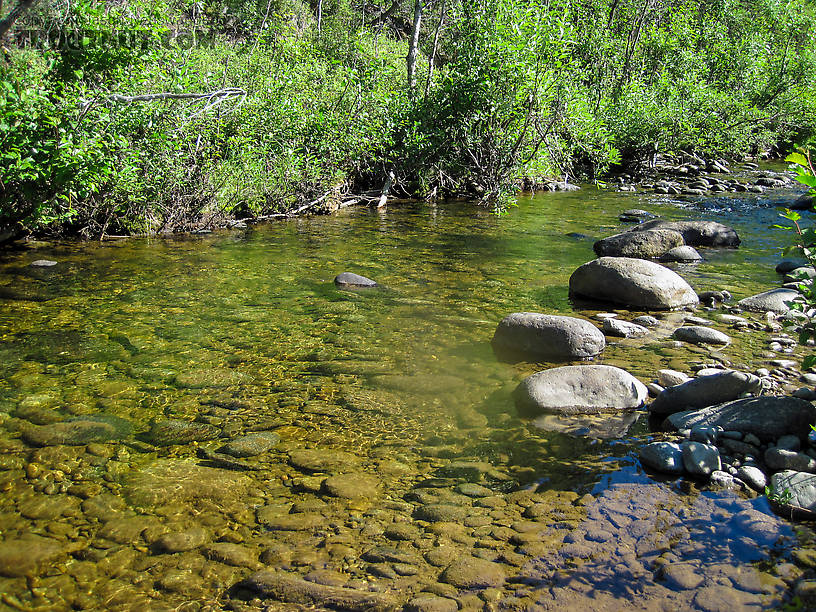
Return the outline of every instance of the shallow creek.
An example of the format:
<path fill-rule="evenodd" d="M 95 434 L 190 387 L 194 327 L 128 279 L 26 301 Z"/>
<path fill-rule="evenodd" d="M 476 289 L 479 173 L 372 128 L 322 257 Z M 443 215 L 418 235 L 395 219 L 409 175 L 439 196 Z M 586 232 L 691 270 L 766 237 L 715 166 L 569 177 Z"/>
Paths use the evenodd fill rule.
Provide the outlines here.
<path fill-rule="evenodd" d="M 382 213 L 364 209 L 200 236 L 85 244 L 54 244 L 3 254 L 0 260 L 0 610 L 121 610 L 392 609 L 444 612 L 460 609 L 707 610 L 775 609 L 790 600 L 792 586 L 806 571 L 811 532 L 774 516 L 765 499 L 648 476 L 635 460 L 637 446 L 654 437 L 641 417 L 519 420 L 509 394 L 524 376 L 553 364 L 498 362 L 489 343 L 499 319 L 513 311 L 575 314 L 566 294 L 569 275 L 593 256 L 592 241 L 627 228 L 616 218 L 624 209 L 643 208 L 669 218 L 707 218 L 734 226 L 744 242 L 738 250 L 702 250 L 703 263 L 673 267 L 699 291 L 728 289 L 736 300 L 780 284 L 773 267 L 790 236 L 770 228 L 793 193 L 735 195 L 686 201 L 587 188 L 577 193 L 528 196 L 501 218 L 464 203 L 394 205 Z M 767 365 L 767 334 L 726 329 L 735 342 L 716 353 L 667 340 L 682 313 L 663 314 L 665 329 L 640 340 L 611 342 L 598 361 L 625 368 L 647 383 L 660 367 L 681 370 L 716 360 L 751 370 Z M 331 281 L 343 270 L 364 274 L 383 285 L 374 291 L 339 291 Z M 241 439 L 242 452 L 211 454 L 228 442 Z M 57 260 L 53 268 L 30 267 L 35 259 Z"/>

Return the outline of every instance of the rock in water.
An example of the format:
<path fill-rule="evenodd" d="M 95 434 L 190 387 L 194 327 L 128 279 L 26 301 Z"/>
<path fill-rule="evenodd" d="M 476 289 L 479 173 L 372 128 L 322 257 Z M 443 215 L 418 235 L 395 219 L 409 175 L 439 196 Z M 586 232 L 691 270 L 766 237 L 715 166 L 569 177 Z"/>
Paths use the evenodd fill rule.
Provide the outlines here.
<path fill-rule="evenodd" d="M 686 245 L 675 247 L 660 256 L 660 260 L 666 262 L 697 262 L 702 260 L 702 257 L 694 247 Z"/>
<path fill-rule="evenodd" d="M 120 418 L 108 415 L 88 415 L 38 427 L 31 427 L 24 430 L 21 435 L 27 443 L 36 446 L 44 446 L 67 445 L 79 446 L 95 442 L 106 442 L 124 438 L 130 435 L 133 426 L 127 421 Z"/>
<path fill-rule="evenodd" d="M 679 328 L 673 333 L 673 337 L 682 341 L 698 344 L 728 344 L 732 341 L 729 336 L 719 331 L 709 327 L 698 325 L 684 326 Z"/>
<path fill-rule="evenodd" d="M 334 282 L 338 287 L 347 288 L 371 288 L 379 286 L 376 282 L 366 277 L 354 273 L 344 272 L 335 277 Z"/>
<path fill-rule="evenodd" d="M 771 490 L 774 497 L 772 500 L 784 510 L 783 516 L 791 516 L 812 519 L 816 518 L 816 474 L 809 474 L 805 472 L 796 472 L 791 469 L 771 475 Z"/>
<path fill-rule="evenodd" d="M 577 366 L 565 366 L 542 371 L 528 377 L 519 384 L 514 393 L 515 401 L 520 413 L 529 416 L 536 416 L 542 413 L 551 412 L 562 414 L 594 414 L 630 410 L 640 407 L 644 402 L 648 394 L 646 387 L 629 373 L 616 367 L 603 365 L 581 365 Z"/>
<path fill-rule="evenodd" d="M 682 474 L 684 470 L 683 463 L 682 450 L 678 444 L 667 442 L 654 442 L 645 446 L 640 449 L 639 456 L 641 463 L 648 467 L 664 473 L 673 474 Z"/>
<path fill-rule="evenodd" d="M 683 236 L 685 243 L 690 246 L 721 247 L 737 247 L 740 243 L 740 238 L 734 229 L 719 223 L 710 221 L 669 221 L 661 219 L 655 219 L 641 224 L 635 227 L 630 231 L 635 232 L 662 229 L 678 231 Z"/>
<path fill-rule="evenodd" d="M 757 312 L 765 312 L 770 311 L 778 313 L 783 313 L 788 312 L 790 308 L 788 303 L 800 297 L 799 292 L 793 289 L 783 288 L 778 288 L 748 297 L 741 300 L 736 305 L 745 310 Z"/>
<path fill-rule="evenodd" d="M 572 317 L 523 312 L 509 314 L 499 323 L 492 340 L 494 351 L 504 359 L 523 355 L 552 360 L 569 360 L 589 358 L 596 356 L 605 348 L 606 343 L 603 333 L 594 325 L 588 321 Z"/>
<path fill-rule="evenodd" d="M 684 245 L 683 236 L 678 232 L 671 230 L 652 230 L 641 232 L 625 232 L 597 241 L 593 246 L 595 253 L 600 257 L 606 256 L 640 258 L 646 259 L 659 257 L 671 249 Z"/>
<path fill-rule="evenodd" d="M 218 452 L 239 458 L 243 458 L 255 456 L 267 451 L 277 444 L 280 440 L 280 436 L 273 432 L 258 432 L 240 437 L 230 441 L 218 449 Z"/>
<path fill-rule="evenodd" d="M 721 461 L 719 452 L 716 446 L 701 443 L 692 441 L 688 441 L 681 444 L 683 464 L 687 472 L 692 475 L 705 477 L 709 476 L 716 471 L 721 470 Z"/>
<path fill-rule="evenodd" d="M 218 438 L 220 434 L 220 430 L 210 424 L 193 422 L 177 419 L 167 419 L 152 423 L 150 431 L 146 434 L 146 438 L 149 442 L 158 446 L 167 446 L 179 444 L 188 444 L 192 442 L 212 440 Z"/>
<path fill-rule="evenodd" d="M 759 377 L 749 373 L 727 370 L 719 373 L 692 379 L 686 382 L 667 387 L 647 408 L 653 413 L 667 415 L 684 410 L 704 408 L 737 399 L 745 393 L 757 392 L 761 387 L 761 381 Z"/>
<path fill-rule="evenodd" d="M 634 308 L 665 310 L 697 305 L 698 299 L 697 295 L 684 279 L 674 272 L 656 263 L 640 259 L 617 257 L 602 257 L 582 265 L 570 277 L 569 285 L 571 295 L 620 304 Z"/>
<path fill-rule="evenodd" d="M 801 195 L 788 207 L 792 210 L 812 210 L 814 201 L 812 195 L 806 193 Z"/>
<path fill-rule="evenodd" d="M 636 323 L 618 320 L 619 319 L 606 319 L 603 323 L 603 330 L 605 334 L 612 336 L 628 338 L 641 337 L 649 334 L 649 329 Z"/>
<path fill-rule="evenodd" d="M 55 266 L 59 263 L 56 261 L 44 259 L 39 259 L 41 260 L 36 260 L 31 262 L 30 266 L 35 267 L 51 267 Z"/>
<path fill-rule="evenodd" d="M 816 408 L 809 402 L 798 398 L 781 396 L 761 396 L 754 398 L 741 399 L 698 410 L 678 412 L 668 417 L 664 422 L 665 427 L 673 429 L 691 429 L 698 426 L 720 426 L 726 431 L 738 431 L 744 434 L 752 433 L 763 441 L 773 441 L 785 435 L 795 435 L 802 439 L 806 437 L 811 424 L 816 424 Z"/>

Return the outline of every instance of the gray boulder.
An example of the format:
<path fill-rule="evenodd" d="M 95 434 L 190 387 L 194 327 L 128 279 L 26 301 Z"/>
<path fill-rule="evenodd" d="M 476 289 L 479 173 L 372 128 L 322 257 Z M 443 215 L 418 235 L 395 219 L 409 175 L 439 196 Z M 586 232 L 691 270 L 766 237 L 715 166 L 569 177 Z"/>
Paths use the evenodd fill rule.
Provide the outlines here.
<path fill-rule="evenodd" d="M 753 374 L 729 370 L 711 375 L 695 378 L 683 383 L 666 388 L 648 407 L 652 413 L 666 415 L 685 410 L 704 408 L 737 399 L 745 393 L 758 391 L 761 387 L 761 379 Z"/>
<path fill-rule="evenodd" d="M 646 387 L 629 373 L 616 367 L 604 365 L 579 365 L 553 368 L 536 373 L 523 380 L 514 392 L 514 398 L 520 413 L 526 416 L 535 416 L 548 412 L 568 415 L 577 414 L 593 414 L 631 410 L 642 406 L 648 394 Z"/>
<path fill-rule="evenodd" d="M 763 472 L 755 466 L 745 465 L 738 468 L 737 475 L 740 479 L 749 485 L 754 490 L 762 492 L 767 484 L 767 478 Z"/>
<path fill-rule="evenodd" d="M 635 232 L 662 229 L 674 230 L 682 234 L 686 245 L 690 246 L 721 247 L 737 247 L 740 243 L 740 239 L 734 229 L 719 223 L 710 221 L 669 221 L 661 219 L 654 219 L 634 227 L 631 231 Z"/>
<path fill-rule="evenodd" d="M 809 265 L 809 262 L 803 258 L 788 258 L 780 261 L 775 268 L 775 271 L 779 274 L 786 274 L 797 268 Z"/>
<path fill-rule="evenodd" d="M 806 265 L 794 269 L 785 274 L 783 279 L 786 283 L 811 280 L 816 276 L 816 270 L 812 266 Z"/>
<path fill-rule="evenodd" d="M 631 322 L 624 321 L 616 319 L 605 319 L 603 323 L 603 332 L 610 336 L 622 337 L 626 338 L 646 336 L 649 332 L 649 329 L 641 325 Z"/>
<path fill-rule="evenodd" d="M 720 470 L 722 466 L 718 449 L 715 446 L 693 441 L 688 441 L 681 444 L 683 464 L 686 471 L 693 476 L 705 477 L 709 476 L 714 472 Z"/>
<path fill-rule="evenodd" d="M 646 445 L 640 449 L 639 456 L 641 463 L 645 466 L 664 473 L 673 474 L 682 474 L 684 470 L 683 464 L 682 451 L 678 444 L 667 442 L 655 442 Z"/>
<path fill-rule="evenodd" d="M 729 344 L 731 341 L 730 337 L 722 332 L 709 327 L 698 325 L 684 326 L 679 328 L 673 333 L 673 337 L 679 340 L 696 344 Z"/>
<path fill-rule="evenodd" d="M 772 475 L 770 488 L 774 496 L 773 501 L 784 510 L 783 515 L 813 519 L 816 518 L 816 475 L 809 473 L 799 472 L 791 470 L 785 470 Z"/>
<path fill-rule="evenodd" d="M 620 304 L 634 308 L 644 309 L 667 310 L 696 305 L 698 301 L 697 295 L 687 282 L 674 272 L 656 263 L 641 259 L 617 257 L 601 257 L 579 267 L 569 279 L 570 294 L 591 299 Z"/>
<path fill-rule="evenodd" d="M 334 280 L 335 285 L 342 288 L 372 288 L 378 286 L 376 282 L 366 277 L 354 273 L 344 272 L 337 275 Z"/>
<path fill-rule="evenodd" d="M 592 322 L 572 317 L 523 312 L 510 314 L 499 323 L 492 340 L 493 349 L 501 358 L 513 358 L 519 356 L 531 356 L 547 360 L 571 360 L 591 358 L 599 354 L 605 348 L 606 342 L 603 334 Z"/>
<path fill-rule="evenodd" d="M 761 396 L 754 398 L 741 399 L 697 410 L 690 410 L 673 414 L 664 421 L 664 427 L 675 429 L 691 429 L 698 425 L 719 426 L 728 431 L 738 431 L 744 434 L 753 434 L 764 442 L 773 441 L 787 434 L 796 435 L 803 439 L 807 436 L 811 424 L 816 424 L 816 408 L 811 403 L 801 399 L 783 396 Z M 709 380 L 714 377 L 704 377 Z M 674 387 L 665 391 L 678 388 Z"/>
<path fill-rule="evenodd" d="M 768 448 L 763 457 L 768 468 L 773 471 L 792 470 L 800 472 L 807 472 L 812 473 L 816 472 L 816 460 L 806 454 L 779 448 Z"/>
<path fill-rule="evenodd" d="M 594 243 L 593 247 L 595 252 L 599 257 L 606 256 L 642 258 L 644 259 L 657 258 L 661 256 L 672 248 L 684 245 L 683 238 L 680 233 L 672 230 L 652 230 L 641 232 L 625 232 L 605 238 Z"/>
<path fill-rule="evenodd" d="M 777 288 L 742 299 L 736 305 L 745 310 L 757 312 L 765 312 L 770 311 L 778 313 L 784 313 L 790 310 L 788 303 L 794 300 L 800 296 L 799 292 L 794 289 L 786 288 Z"/>
<path fill-rule="evenodd" d="M 682 263 L 697 262 L 702 260 L 702 257 L 694 247 L 685 245 L 672 248 L 660 256 L 660 260 L 666 262 L 678 262 Z"/>

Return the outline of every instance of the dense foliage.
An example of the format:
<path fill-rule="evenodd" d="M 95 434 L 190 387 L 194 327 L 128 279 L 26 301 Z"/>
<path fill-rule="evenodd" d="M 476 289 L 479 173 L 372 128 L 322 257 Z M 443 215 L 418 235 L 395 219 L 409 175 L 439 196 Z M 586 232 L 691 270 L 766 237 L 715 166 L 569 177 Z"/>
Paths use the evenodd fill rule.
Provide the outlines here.
<path fill-rule="evenodd" d="M 522 182 L 533 185 L 547 177 L 598 175 L 618 163 L 678 150 L 730 155 L 791 147 L 806 140 L 816 129 L 816 45 L 810 4 L 804 0 L 503 0 L 321 0 L 308 5 L 299 0 L 125 0 L 121 2 L 41 0 L 7 34 L 0 71 L 0 235 L 22 231 L 71 231 L 88 236 L 192 229 L 231 218 L 260 216 L 314 206 L 333 206 L 350 193 L 378 196 L 391 172 L 396 179 L 391 193 L 423 197 L 463 195 L 502 205 Z M 419 24 L 414 85 L 409 87 L 405 60 Z"/>

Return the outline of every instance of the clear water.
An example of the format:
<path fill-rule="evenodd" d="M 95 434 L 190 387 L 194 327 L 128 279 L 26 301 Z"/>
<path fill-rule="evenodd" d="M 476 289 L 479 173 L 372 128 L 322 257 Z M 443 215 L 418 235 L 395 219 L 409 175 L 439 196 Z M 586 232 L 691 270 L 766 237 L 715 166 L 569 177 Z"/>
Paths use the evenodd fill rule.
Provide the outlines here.
<path fill-rule="evenodd" d="M 634 444 L 650 435 L 644 422 L 543 419 L 543 429 L 516 419 L 510 393 L 521 378 L 549 364 L 497 362 L 488 343 L 499 320 L 514 310 L 573 314 L 567 293 L 569 274 L 593 256 L 593 240 L 626 229 L 616 218 L 624 209 L 643 208 L 669 218 L 707 218 L 734 226 L 744 241 L 739 249 L 705 249 L 703 263 L 675 268 L 698 290 L 727 289 L 738 299 L 779 284 L 773 267 L 790 236 L 770 227 L 779 221 L 776 205 L 791 201 L 795 194 L 714 198 L 689 202 L 587 189 L 577 193 L 526 196 L 501 218 L 463 202 L 391 205 L 385 213 L 364 209 L 200 236 L 127 240 L 97 244 L 62 243 L 3 254 L 0 263 L 0 447 L 4 452 L 0 482 L 0 538 L 17 543 L 34 534 L 60 542 L 64 550 L 43 560 L 29 577 L 0 577 L 3 606 L 145 609 L 184 602 L 215 602 L 250 569 L 212 561 L 216 579 L 190 560 L 200 588 L 192 593 L 157 586 L 169 570 L 151 548 L 150 533 L 112 540 L 100 534 L 111 520 L 156 518 L 188 528 L 202 512 L 213 514 L 212 540 L 240 541 L 259 551 L 268 534 L 253 518 L 253 508 L 321 497 L 317 492 L 290 486 L 303 476 L 287 463 L 287 451 L 302 447 L 350 451 L 382 478 L 389 499 L 401 500 L 408 489 L 432 475 L 444 458 L 488 461 L 505 476 L 492 485 L 502 493 L 529 486 L 583 494 L 622 469 L 632 469 Z M 239 475 L 253 482 L 239 500 L 186 497 L 152 505 L 135 501 L 133 481 L 163 462 L 195 458 L 197 446 L 217 447 L 212 441 L 155 448 L 144 437 L 152 422 L 169 418 L 210 423 L 228 439 L 251 431 L 274 430 L 282 437 L 278 448 L 246 461 L 259 469 Z M 26 429 L 85 415 L 111 415 L 129 421 L 134 433 L 122 441 L 104 445 L 32 449 L 19 439 Z M 611 343 L 600 360 L 626 368 L 646 382 L 662 367 L 687 370 L 690 363 L 712 359 L 707 351 L 659 341 Z M 735 366 L 759 367 L 764 341 L 746 336 L 721 352 Z M 374 278 L 382 287 L 372 291 L 340 291 L 331 282 L 343 270 Z M 88 516 L 85 502 L 98 496 L 117 497 L 116 510 L 102 518 Z M 332 509 L 346 522 L 372 509 L 352 506 Z M 110 554 L 122 555 L 120 576 L 103 565 Z M 405 466 L 399 477 L 386 477 L 385 463 Z M 57 267 L 30 268 L 34 259 L 55 259 Z M 55 500 L 55 509 L 37 513 L 30 506 Z M 291 544 L 293 550 L 314 545 L 309 539 Z M 733 555 L 730 562 L 749 564 L 755 560 Z"/>

